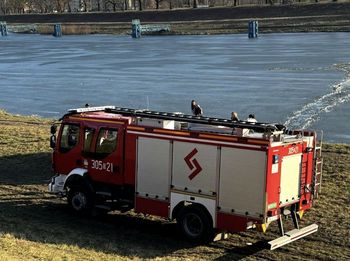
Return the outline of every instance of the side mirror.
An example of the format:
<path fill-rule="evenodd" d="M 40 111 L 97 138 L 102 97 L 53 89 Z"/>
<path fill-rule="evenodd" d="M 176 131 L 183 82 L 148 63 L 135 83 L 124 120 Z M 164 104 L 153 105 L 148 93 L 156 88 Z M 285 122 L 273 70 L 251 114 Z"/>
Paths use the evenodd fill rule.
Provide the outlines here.
<path fill-rule="evenodd" d="M 56 137 L 53 133 L 50 138 L 50 146 L 53 150 L 56 146 Z"/>
<path fill-rule="evenodd" d="M 50 129 L 50 133 L 53 135 L 56 134 L 57 128 L 57 126 L 56 125 L 52 125 Z"/>

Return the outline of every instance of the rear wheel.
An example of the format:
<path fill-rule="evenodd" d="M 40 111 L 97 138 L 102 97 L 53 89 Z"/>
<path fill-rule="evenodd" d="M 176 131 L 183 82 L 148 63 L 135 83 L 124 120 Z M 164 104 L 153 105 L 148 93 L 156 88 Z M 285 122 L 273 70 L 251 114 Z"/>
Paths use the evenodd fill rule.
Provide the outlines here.
<path fill-rule="evenodd" d="M 89 213 L 92 209 L 92 194 L 85 188 L 81 186 L 75 186 L 71 188 L 70 187 L 68 194 L 68 198 L 67 198 L 70 208 L 75 212 L 79 214 L 85 214 Z"/>
<path fill-rule="evenodd" d="M 195 205 L 191 205 L 182 209 L 179 214 L 177 220 L 180 229 L 185 237 L 189 240 L 193 242 L 200 243 L 205 243 L 211 241 L 213 238 L 213 231 L 212 220 L 209 213 L 204 209 Z"/>

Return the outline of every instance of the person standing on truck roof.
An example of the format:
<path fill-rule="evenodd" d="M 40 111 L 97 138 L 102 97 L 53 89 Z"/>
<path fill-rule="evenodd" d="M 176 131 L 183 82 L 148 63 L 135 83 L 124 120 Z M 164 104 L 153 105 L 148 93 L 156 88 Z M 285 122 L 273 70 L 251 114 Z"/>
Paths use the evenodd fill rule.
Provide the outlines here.
<path fill-rule="evenodd" d="M 234 121 L 239 121 L 239 120 L 237 112 L 231 112 L 231 120 Z"/>
<path fill-rule="evenodd" d="M 239 121 L 238 114 L 237 112 L 231 112 L 231 120 L 234 121 Z M 237 132 L 238 129 L 233 127 L 232 130 L 232 134 L 238 133 Z"/>
<path fill-rule="evenodd" d="M 203 111 L 199 104 L 194 100 L 192 100 L 191 103 L 191 108 L 193 115 L 198 116 L 202 116 L 203 112 Z"/>
<path fill-rule="evenodd" d="M 250 123 L 256 123 L 257 121 L 254 114 L 249 114 L 249 115 L 246 121 Z"/>

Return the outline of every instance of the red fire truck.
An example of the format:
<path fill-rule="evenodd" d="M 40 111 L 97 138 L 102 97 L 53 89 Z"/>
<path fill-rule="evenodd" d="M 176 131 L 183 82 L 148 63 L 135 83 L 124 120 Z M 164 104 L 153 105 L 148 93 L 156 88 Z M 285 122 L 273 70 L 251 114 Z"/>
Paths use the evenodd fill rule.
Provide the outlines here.
<path fill-rule="evenodd" d="M 300 229 L 298 221 L 306 210 L 310 209 L 320 190 L 322 162 L 321 153 L 321 141 L 317 140 L 316 133 L 312 131 L 287 130 L 281 125 L 256 122 L 236 121 L 227 119 L 145 110 L 140 110 L 110 106 L 71 109 L 62 117 L 57 137 L 55 125 L 51 129 L 51 146 L 53 150 L 53 168 L 55 175 L 48 186 L 51 192 L 67 197 L 69 206 L 78 213 L 87 213 L 93 210 L 116 210 L 127 211 L 132 209 L 136 212 L 154 215 L 176 221 L 185 237 L 193 241 L 204 242 L 214 238 L 214 232 L 238 232 L 253 228 L 264 232 L 271 222 L 277 222 L 282 236 L 269 242 L 271 250 L 318 231 L 316 223 Z M 295 229 L 284 233 L 283 220 L 287 215 L 291 216 Z"/>

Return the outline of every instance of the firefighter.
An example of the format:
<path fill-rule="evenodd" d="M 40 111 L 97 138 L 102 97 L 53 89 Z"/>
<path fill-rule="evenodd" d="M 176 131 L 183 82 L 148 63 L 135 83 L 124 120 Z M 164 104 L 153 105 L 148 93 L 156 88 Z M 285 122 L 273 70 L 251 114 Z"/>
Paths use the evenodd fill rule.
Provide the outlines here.
<path fill-rule="evenodd" d="M 70 126 L 68 130 L 68 147 L 72 148 L 76 145 L 78 140 L 79 130 L 78 128 L 74 126 Z"/>
<path fill-rule="evenodd" d="M 239 120 L 237 112 L 231 112 L 231 120 L 234 121 L 239 121 Z"/>
<path fill-rule="evenodd" d="M 257 121 L 254 114 L 249 114 L 249 115 L 246 121 L 252 123 L 256 123 Z"/>
<path fill-rule="evenodd" d="M 202 116 L 203 112 L 203 111 L 199 104 L 194 100 L 192 100 L 191 103 L 191 108 L 193 115 L 198 116 Z"/>

